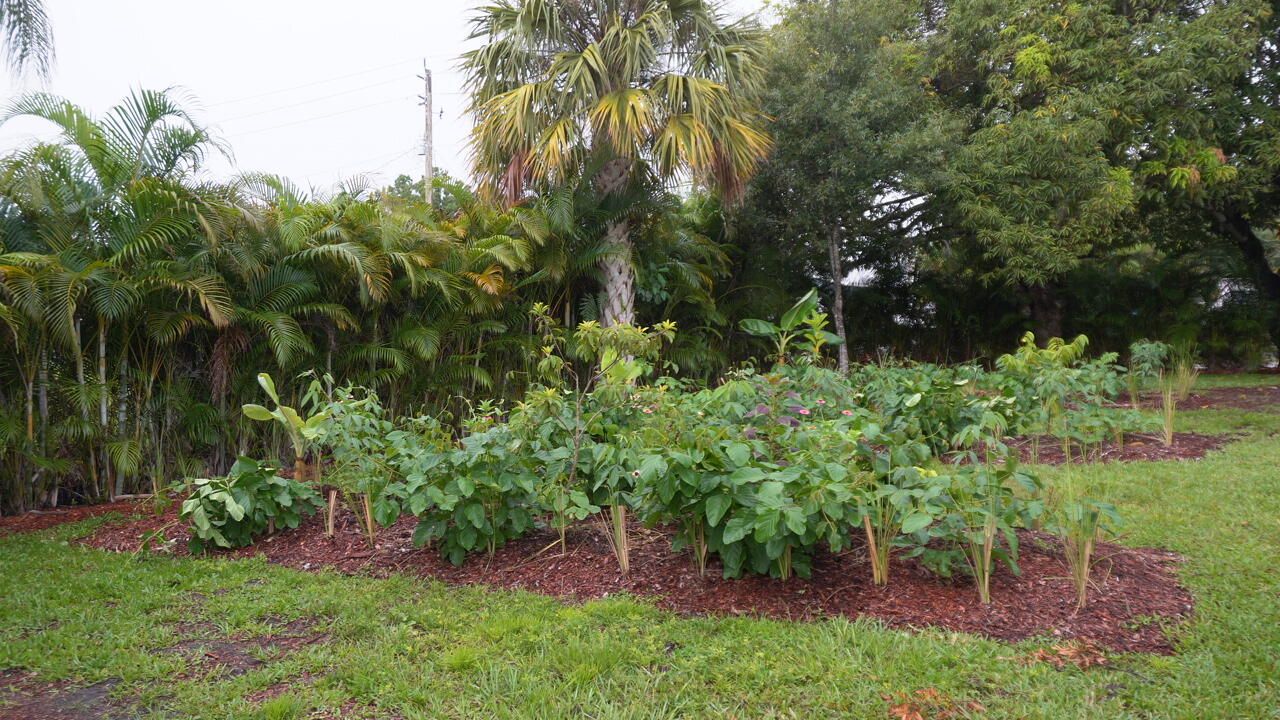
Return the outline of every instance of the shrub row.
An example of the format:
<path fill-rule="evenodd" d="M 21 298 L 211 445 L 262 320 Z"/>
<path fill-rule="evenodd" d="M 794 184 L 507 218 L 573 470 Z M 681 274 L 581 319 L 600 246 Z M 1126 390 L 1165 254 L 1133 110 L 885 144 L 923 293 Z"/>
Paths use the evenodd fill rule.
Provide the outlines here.
<path fill-rule="evenodd" d="M 561 533 L 574 522 L 600 516 L 624 571 L 629 568 L 628 518 L 673 528 L 677 550 L 687 550 L 701 572 L 716 557 L 726 578 L 745 573 L 808 576 L 814 549 L 844 550 L 858 536 L 865 540 L 876 583 L 888 582 L 890 553 L 912 556 L 943 576 L 961 570 L 972 576 L 983 600 L 988 601 L 993 563 L 1003 561 L 1017 571 L 1017 528 L 1039 522 L 1045 512 L 1040 483 L 1015 458 L 1004 442 L 1008 433 L 1047 435 L 1082 449 L 1137 426 L 1137 414 L 1103 406 L 1127 385 L 1113 355 L 1083 362 L 1084 339 L 1037 348 L 1031 338 L 989 372 L 975 366 L 865 365 L 846 377 L 816 365 L 816 351 L 780 363 L 768 372 L 739 370 L 715 388 L 690 388 L 667 378 L 641 384 L 670 329 L 602 328 L 588 323 L 568 338 L 547 323 L 546 382 L 509 410 L 486 402 L 455 429 L 427 416 L 396 422 L 386 419 L 375 395 L 357 388 L 332 389 L 326 381 L 313 382 L 310 418 L 288 408 L 250 410 L 292 425 L 291 435 L 328 461 L 325 478 L 311 478 L 347 496 L 370 534 L 407 513 L 419 519 L 414 542 L 434 545 L 455 564 L 475 551 L 491 552 L 543 523 Z M 292 485 L 270 490 L 280 506 L 307 508 L 317 503 Z M 200 530 L 210 494 L 205 480 L 183 509 Z M 230 545 L 247 539 L 222 531 Z M 578 363 L 563 349 L 573 342 Z"/>

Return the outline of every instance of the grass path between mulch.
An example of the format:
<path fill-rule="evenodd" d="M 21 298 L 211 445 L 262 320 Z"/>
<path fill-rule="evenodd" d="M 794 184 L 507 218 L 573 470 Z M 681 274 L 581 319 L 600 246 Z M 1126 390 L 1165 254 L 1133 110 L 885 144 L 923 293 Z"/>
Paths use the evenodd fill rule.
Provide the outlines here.
<path fill-rule="evenodd" d="M 890 630 L 874 622 L 838 620 L 798 623 L 738 618 L 681 618 L 625 597 L 571 606 L 534 594 L 459 588 L 402 577 L 380 579 L 300 572 L 254 560 L 135 559 L 69 543 L 105 518 L 0 539 L 0 687 L 7 669 L 22 668 L 27 686 L 85 687 L 111 680 L 109 693 L 93 711 L 149 718 L 289 718 L 334 717 L 467 718 L 907 717 L 1066 718 L 1268 718 L 1280 707 L 1280 443 L 1280 414 L 1216 410 L 1181 413 L 1178 430 L 1242 434 L 1241 439 L 1197 462 L 1146 462 L 1098 466 L 1095 473 L 1128 520 L 1121 543 L 1169 548 L 1188 557 L 1181 574 L 1197 601 L 1195 618 L 1175 635 L 1180 653 L 1172 657 L 1120 656 L 1087 670 L 1027 660 L 1056 644 L 1052 638 L 1013 645 L 951 632 Z M 0 691 L 0 718 L 10 717 L 24 696 Z M 1045 468 L 1048 482 L 1061 470 Z"/>

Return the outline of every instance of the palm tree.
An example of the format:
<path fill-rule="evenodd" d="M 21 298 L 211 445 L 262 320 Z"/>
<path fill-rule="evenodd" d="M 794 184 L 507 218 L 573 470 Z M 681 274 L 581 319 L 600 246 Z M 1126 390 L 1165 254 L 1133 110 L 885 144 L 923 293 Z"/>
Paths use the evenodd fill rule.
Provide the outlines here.
<path fill-rule="evenodd" d="M 52 31 L 42 0 L 3 0 L 0 4 L 0 37 L 3 43 L 5 59 L 14 75 L 20 75 L 33 69 L 41 78 L 46 79 L 50 76 L 55 55 Z"/>
<path fill-rule="evenodd" d="M 471 141 L 476 174 L 484 191 L 513 205 L 524 197 L 528 187 L 578 185 L 604 195 L 622 195 L 651 175 L 665 182 L 685 176 L 720 189 L 728 201 L 736 200 L 770 146 L 756 102 L 763 76 L 759 61 L 763 39 L 754 21 L 728 23 L 711 0 L 497 0 L 474 17 L 472 37 L 485 39 L 486 45 L 463 56 L 476 122 Z M 625 208 L 606 222 L 603 237 L 607 251 L 598 263 L 605 296 L 601 320 L 606 325 L 635 322 L 632 230 L 640 220 Z"/>
<path fill-rule="evenodd" d="M 133 467 L 140 448 L 133 444 L 106 444 L 110 428 L 109 349 L 115 349 L 116 366 L 125 382 L 130 378 L 129 325 L 146 307 L 143 300 L 170 310 L 195 304 L 215 327 L 227 324 L 232 307 L 229 292 L 208 262 L 208 249 L 224 234 L 229 198 L 221 188 L 193 183 L 190 176 L 209 149 L 218 146 L 168 91 L 138 91 L 97 120 L 70 102 L 44 93 L 17 99 L 0 117 L 0 124 L 18 116 L 39 117 L 60 129 L 59 141 L 38 144 L 7 160 L 0 178 L 0 195 L 8 206 L 17 209 L 21 221 L 5 226 L 5 235 L 23 241 L 39 260 L 43 303 L 42 318 L 50 338 L 69 354 L 75 369 L 78 403 L 86 420 L 93 400 L 97 400 L 97 435 L 104 441 L 102 457 L 129 458 L 130 463 L 116 462 L 117 478 Z M 97 378 L 91 383 L 86 372 L 82 326 L 88 321 L 96 335 Z M 89 464 L 95 490 L 112 488 L 98 485 L 96 453 L 91 444 Z"/>

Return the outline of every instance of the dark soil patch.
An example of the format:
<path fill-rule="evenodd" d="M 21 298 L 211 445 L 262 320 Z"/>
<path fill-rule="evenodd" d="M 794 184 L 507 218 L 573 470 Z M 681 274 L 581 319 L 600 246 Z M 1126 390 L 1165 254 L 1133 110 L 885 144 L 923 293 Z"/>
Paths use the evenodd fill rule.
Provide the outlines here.
<path fill-rule="evenodd" d="M 191 637 L 165 649 L 160 652 L 182 655 L 190 660 L 192 666 L 182 674 L 192 676 L 214 671 L 226 677 L 238 676 L 263 665 L 273 659 L 277 659 L 294 652 L 305 646 L 329 640 L 328 634 L 312 632 L 315 620 L 305 618 L 278 625 L 276 632 L 270 635 L 257 637 L 208 638 Z M 202 629 L 200 625 L 184 624 L 177 628 L 180 634 L 185 635 L 192 631 L 199 633 Z"/>
<path fill-rule="evenodd" d="M 1110 462 L 1197 460 L 1233 440 L 1236 436 L 1226 435 L 1206 435 L 1195 433 L 1175 433 L 1172 445 L 1166 446 L 1161 436 L 1131 433 L 1126 436 L 1122 446 L 1113 441 L 1107 441 L 1085 453 L 1078 447 L 1071 447 L 1071 461 Z M 1023 462 L 1035 461 L 1044 464 L 1062 464 L 1066 456 L 1059 440 L 1049 437 L 1040 439 L 1038 452 L 1030 438 L 1014 438 L 1008 442 L 1009 446 L 1018 451 Z"/>
<path fill-rule="evenodd" d="M 369 549 L 349 513 L 343 513 L 335 538 L 326 538 L 320 516 L 311 517 L 299 529 L 261 540 L 256 546 L 228 553 L 234 556 L 264 555 L 267 560 L 303 570 L 333 568 L 344 573 L 382 575 L 401 571 L 458 585 L 477 585 L 526 590 L 570 600 L 601 598 L 624 593 L 651 598 L 660 606 L 685 614 L 744 615 L 803 620 L 834 616 L 871 616 L 899 628 L 934 626 L 1014 641 L 1039 636 L 1088 639 L 1110 650 L 1170 653 L 1173 649 L 1163 627 L 1183 621 L 1192 613 L 1193 599 L 1178 583 L 1174 570 L 1180 558 L 1168 552 L 1103 544 L 1089 605 L 1077 613 L 1074 590 L 1055 538 L 1039 532 L 1021 531 L 1020 577 L 1001 567 L 993 578 L 993 604 L 982 606 L 970 581 L 943 581 L 912 560 L 894 560 L 888 587 L 874 587 L 865 552 L 860 548 L 839 554 L 820 552 L 814 557 L 812 578 L 781 581 L 763 577 L 723 580 L 713 562 L 706 578 L 698 575 L 688 554 L 672 552 L 670 530 L 633 528 L 631 575 L 621 575 L 601 530 L 587 522 L 570 529 L 567 551 L 547 547 L 556 539 L 552 531 L 537 531 L 500 549 L 493 557 L 473 556 L 461 567 L 454 567 L 432 549 L 414 549 L 411 541 L 415 520 L 409 516 L 379 533 L 377 546 Z M 135 552 L 143 535 L 171 523 L 171 517 L 147 517 L 100 529 L 84 542 L 107 550 Z M 176 542 L 174 553 L 185 554 L 186 527 L 174 526 L 165 530 Z"/>
<path fill-rule="evenodd" d="M 303 672 L 302 674 L 253 692 L 244 697 L 247 702 L 259 704 L 283 695 L 301 686 L 313 684 L 316 679 L 310 672 Z"/>
<path fill-rule="evenodd" d="M 20 515 L 0 517 L 0 534 L 37 531 L 67 523 L 76 522 L 89 518 L 112 512 L 117 512 L 128 515 L 138 512 L 140 500 L 123 500 L 112 503 L 93 505 L 74 506 L 44 511 L 33 511 Z"/>
<path fill-rule="evenodd" d="M 1275 386 L 1207 388 L 1193 391 L 1186 400 L 1178 400 L 1177 409 L 1193 410 L 1223 408 L 1230 408 L 1254 411 L 1280 411 L 1280 385 Z M 1144 393 L 1139 401 L 1143 407 L 1157 409 L 1163 405 L 1160 393 Z"/>
<path fill-rule="evenodd" d="M 111 698 L 111 692 L 121 681 L 110 679 L 87 686 L 75 687 L 65 682 L 43 682 L 33 674 L 15 670 L 0 671 L 0 720 L 78 720 L 127 718 L 134 715 L 127 704 Z"/>
<path fill-rule="evenodd" d="M 121 682 L 115 678 L 80 688 L 66 682 L 42 682 L 32 673 L 12 669 L 0 671 L 0 720 L 110 720 L 137 717 L 136 706 L 111 697 L 111 692 Z M 183 656 L 189 661 L 188 667 L 177 674 L 178 678 L 204 677 L 212 673 L 223 679 L 237 676 L 281 658 L 307 645 L 328 641 L 329 635 L 314 632 L 315 619 L 303 618 L 286 622 L 270 623 L 275 630 L 271 635 L 259 637 L 206 638 L 192 637 L 160 651 Z M 295 685 L 315 682 L 308 673 L 245 696 L 251 702 L 261 702 L 282 694 Z M 212 628 L 198 623 L 184 623 L 174 628 L 183 636 L 203 634 Z"/>

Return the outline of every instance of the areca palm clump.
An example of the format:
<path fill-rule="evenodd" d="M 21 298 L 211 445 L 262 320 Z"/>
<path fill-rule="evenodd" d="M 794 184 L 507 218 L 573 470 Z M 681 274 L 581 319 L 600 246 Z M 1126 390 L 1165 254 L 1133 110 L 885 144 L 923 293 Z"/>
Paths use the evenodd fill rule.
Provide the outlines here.
<path fill-rule="evenodd" d="M 59 140 L 33 146 L 7 158 L 0 169 L 4 223 L 0 246 L 0 277 L 3 281 L 4 321 L 15 340 L 13 354 L 25 393 L 25 428 L 12 482 L 31 471 L 23 490 L 28 500 L 52 489 L 42 485 L 43 470 L 59 467 L 66 445 L 87 445 L 87 462 L 80 466 L 90 480 L 84 489 L 93 497 L 119 492 L 123 478 L 137 471 L 142 459 L 141 414 L 130 427 L 125 408 L 149 405 L 164 353 L 196 326 L 226 326 L 233 310 L 230 295 L 215 274 L 205 247 L 225 233 L 227 197 L 220 189 L 192 182 L 190 172 L 214 145 L 168 92 L 139 92 L 97 120 L 70 103 L 48 95 L 34 95 L 11 104 L 3 118 L 30 116 L 45 119 L 58 127 Z M 49 407 L 60 400 L 71 412 L 55 417 Z M 60 397 L 51 397 L 52 383 L 67 379 Z M 35 418 L 33 395 L 39 398 L 39 423 Z M 114 419 L 109 411 L 113 404 L 120 410 Z M 107 375 L 113 363 L 119 376 Z"/>
<path fill-rule="evenodd" d="M 238 452 L 282 453 L 286 441 L 279 431 L 245 422 L 238 407 L 256 398 L 256 375 L 265 370 L 277 375 L 285 402 L 299 404 L 305 373 L 329 375 L 383 392 L 391 412 L 455 410 L 460 396 L 522 388 L 534 338 L 524 308 L 543 293 L 544 275 L 529 270 L 563 232 L 549 199 L 510 209 L 489 207 L 460 185 L 450 186 L 452 213 L 446 214 L 420 203 L 399 207 L 358 179 L 344 184 L 332 196 L 310 196 L 278 178 L 257 174 L 215 185 L 196 180 L 204 158 L 221 147 L 187 111 L 176 93 L 141 91 L 98 118 L 59 98 L 39 94 L 14 102 L 3 117 L 34 116 L 53 123 L 59 137 L 12 153 L 0 163 L 0 373 L 0 513 L 79 498 L 96 499 L 134 491 L 153 491 L 185 476 L 224 472 Z"/>
<path fill-rule="evenodd" d="M 472 142 L 476 175 L 483 191 L 511 205 L 523 200 L 531 190 L 570 186 L 596 197 L 604 209 L 598 267 L 604 296 L 599 315 L 604 325 L 635 323 L 635 279 L 634 232 L 645 220 L 642 203 L 609 201 L 643 192 L 654 184 L 684 177 L 719 188 L 728 199 L 737 199 L 770 146 L 756 102 L 764 74 L 760 65 L 761 36 L 753 21 L 727 22 L 715 3 L 704 0 L 501 0 L 480 10 L 473 22 L 473 36 L 486 44 L 464 58 L 476 121 Z"/>

